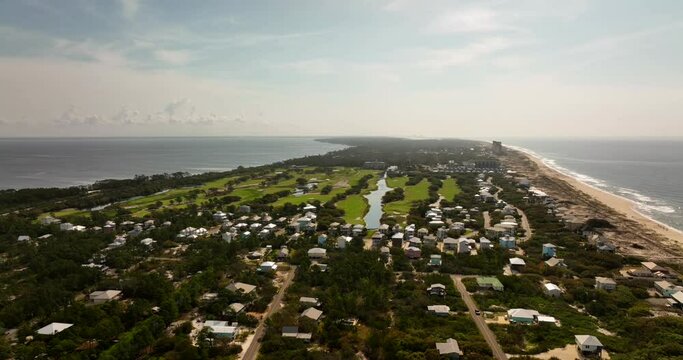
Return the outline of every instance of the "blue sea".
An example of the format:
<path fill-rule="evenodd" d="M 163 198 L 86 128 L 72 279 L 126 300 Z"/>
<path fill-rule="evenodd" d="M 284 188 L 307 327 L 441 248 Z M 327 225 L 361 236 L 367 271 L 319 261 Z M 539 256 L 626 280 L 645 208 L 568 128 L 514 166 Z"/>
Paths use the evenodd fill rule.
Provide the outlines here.
<path fill-rule="evenodd" d="M 0 189 L 46 187 L 63 187 L 89 184 L 101 179 L 119 179 L 130 178 L 138 174 L 150 175 L 164 173 L 181 172 L 198 173 L 230 170 L 240 166 L 257 166 L 294 158 L 325 153 L 345 148 L 345 146 L 319 142 L 312 138 L 296 137 L 189 137 L 185 138 L 10 138 L 0 139 Z"/>
<path fill-rule="evenodd" d="M 632 139 L 549 139 L 545 140 L 533 139 L 507 139 L 505 144 L 526 149 L 543 159 L 547 165 L 587 184 L 633 201 L 637 210 L 642 214 L 679 230 L 683 230 L 683 139 L 640 140 Z"/>

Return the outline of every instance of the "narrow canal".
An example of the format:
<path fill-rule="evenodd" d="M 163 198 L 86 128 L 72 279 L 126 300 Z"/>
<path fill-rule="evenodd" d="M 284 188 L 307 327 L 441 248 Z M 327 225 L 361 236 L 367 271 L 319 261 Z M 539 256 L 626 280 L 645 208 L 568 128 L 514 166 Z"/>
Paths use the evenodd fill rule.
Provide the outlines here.
<path fill-rule="evenodd" d="M 369 210 L 364 219 L 368 229 L 375 229 L 379 228 L 381 218 L 383 214 L 382 202 L 382 198 L 386 192 L 392 190 L 388 186 L 386 180 L 386 173 L 377 181 L 378 188 L 365 196 L 368 201 L 369 206 Z"/>

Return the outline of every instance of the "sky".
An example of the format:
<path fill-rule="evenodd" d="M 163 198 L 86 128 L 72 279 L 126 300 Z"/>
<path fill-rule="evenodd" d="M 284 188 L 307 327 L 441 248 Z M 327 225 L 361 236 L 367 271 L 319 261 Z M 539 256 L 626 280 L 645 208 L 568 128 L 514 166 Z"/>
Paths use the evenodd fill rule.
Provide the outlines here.
<path fill-rule="evenodd" d="M 250 0 L 246 1 L 108 0 L 0 0 L 0 137 L 39 136 L 323 136 L 342 135 L 484 138 L 496 137 L 683 136 L 683 2 L 679 0 L 507 0 L 485 1 L 395 0 Z"/>

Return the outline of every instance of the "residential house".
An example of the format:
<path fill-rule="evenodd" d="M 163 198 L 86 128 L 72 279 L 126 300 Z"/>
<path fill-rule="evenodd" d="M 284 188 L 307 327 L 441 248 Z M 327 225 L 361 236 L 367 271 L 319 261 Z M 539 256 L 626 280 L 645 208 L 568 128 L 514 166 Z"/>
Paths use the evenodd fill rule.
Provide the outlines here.
<path fill-rule="evenodd" d="M 545 243 L 542 247 L 542 256 L 545 258 L 551 258 L 556 256 L 556 246 L 553 244 L 549 243 Z"/>
<path fill-rule="evenodd" d="M 458 239 L 457 246 L 457 253 L 460 254 L 468 254 L 471 252 L 471 248 L 470 248 L 468 239 L 462 237 Z"/>
<path fill-rule="evenodd" d="M 435 284 L 431 284 L 427 289 L 429 295 L 433 295 L 444 296 L 446 295 L 446 289 L 445 285 L 437 283 Z"/>
<path fill-rule="evenodd" d="M 69 231 L 73 230 L 74 225 L 70 223 L 66 222 L 68 223 L 62 223 L 59 225 L 60 229 L 60 230 L 65 231 Z"/>
<path fill-rule="evenodd" d="M 392 246 L 395 247 L 401 247 L 403 243 L 404 238 L 404 234 L 400 232 L 396 233 L 393 234 L 391 238 Z"/>
<path fill-rule="evenodd" d="M 510 309 L 507 313 L 507 318 L 510 323 L 530 324 L 534 323 L 536 318 L 540 315 L 537 311 L 533 310 L 525 309 Z"/>
<path fill-rule="evenodd" d="M 337 248 L 341 249 L 345 249 L 351 242 L 353 239 L 352 237 L 348 236 L 339 236 L 337 239 Z"/>
<path fill-rule="evenodd" d="M 525 266 L 526 265 L 524 260 L 520 258 L 516 257 L 514 258 L 510 258 L 509 261 L 510 269 L 514 271 L 522 271 Z"/>
<path fill-rule="evenodd" d="M 562 293 L 562 291 L 559 286 L 556 285 L 552 283 L 547 283 L 543 285 L 544 289 L 543 290 L 546 295 L 553 297 L 560 297 Z"/>
<path fill-rule="evenodd" d="M 422 238 L 423 245 L 426 246 L 431 247 L 435 247 L 437 242 L 437 238 L 433 235 L 427 235 Z"/>
<path fill-rule="evenodd" d="M 312 320 L 317 321 L 319 320 L 323 313 L 323 312 L 313 307 L 308 308 L 302 312 L 301 316 L 304 317 L 308 318 Z"/>
<path fill-rule="evenodd" d="M 50 336 L 55 335 L 73 326 L 73 324 L 68 323 L 64 323 L 54 322 L 41 328 L 36 331 L 37 334 Z"/>
<path fill-rule="evenodd" d="M 378 229 L 379 234 L 388 235 L 389 230 L 390 228 L 388 224 L 381 224 Z"/>
<path fill-rule="evenodd" d="M 445 227 L 441 227 L 437 229 L 436 234 L 437 239 L 441 240 L 445 239 L 448 235 L 448 231 Z"/>
<path fill-rule="evenodd" d="M 607 291 L 612 291 L 616 289 L 617 284 L 614 279 L 610 278 L 602 277 L 596 277 L 595 279 L 596 283 L 595 285 L 596 289 L 599 289 Z"/>
<path fill-rule="evenodd" d="M 353 226 L 352 232 L 352 236 L 357 237 L 361 237 L 364 232 L 366 227 L 361 224 L 357 224 Z"/>
<path fill-rule="evenodd" d="M 437 254 L 434 254 L 430 255 L 430 260 L 429 265 L 435 267 L 440 267 L 442 264 L 442 259 L 441 255 Z"/>
<path fill-rule="evenodd" d="M 455 239 L 450 237 L 448 237 L 443 240 L 443 247 L 444 251 L 449 250 L 457 250 L 458 246 L 458 240 Z"/>
<path fill-rule="evenodd" d="M 683 286 L 675 285 L 665 280 L 655 281 L 654 286 L 656 290 L 661 296 L 669 298 L 674 294 L 680 291 L 683 291 Z"/>
<path fill-rule="evenodd" d="M 587 357 L 595 357 L 600 358 L 604 347 L 602 343 L 594 336 L 588 335 L 575 335 L 575 340 L 577 347 L 577 349 L 582 356 Z"/>
<path fill-rule="evenodd" d="M 276 263 L 271 261 L 267 261 L 260 264 L 258 270 L 260 272 L 267 273 L 271 273 L 277 271 L 277 267 L 278 267 Z"/>
<path fill-rule="evenodd" d="M 320 234 L 318 237 L 318 245 L 323 246 L 325 245 L 328 239 L 328 236 L 325 234 Z"/>
<path fill-rule="evenodd" d="M 232 326 L 228 321 L 206 320 L 204 325 L 214 337 L 219 338 L 233 339 L 237 331 L 237 326 Z"/>
<path fill-rule="evenodd" d="M 384 246 L 380 248 L 380 254 L 385 257 L 389 257 L 390 255 L 390 249 L 388 247 Z"/>
<path fill-rule="evenodd" d="M 668 274 L 669 270 L 653 262 L 641 262 L 642 266 L 646 269 L 653 273 L 659 273 Z"/>
<path fill-rule="evenodd" d="M 444 305 L 429 305 L 431 306 L 427 306 L 427 308 L 428 312 L 434 314 L 438 316 L 448 316 L 450 312 L 450 308 L 448 306 Z"/>
<path fill-rule="evenodd" d="M 322 248 L 313 248 L 308 250 L 308 257 L 311 259 L 322 259 L 326 258 L 326 254 L 327 250 Z"/>
<path fill-rule="evenodd" d="M 678 291 L 671 296 L 672 304 L 672 305 L 681 309 L 683 309 L 683 291 Z"/>
<path fill-rule="evenodd" d="M 145 238 L 140 241 L 141 244 L 146 246 L 149 247 L 153 246 L 154 242 L 155 243 L 157 242 L 151 238 Z"/>
<path fill-rule="evenodd" d="M 567 267 L 563 259 L 555 258 L 557 257 L 552 257 L 544 262 L 546 266 L 553 268 L 556 267 L 560 267 L 565 268 Z"/>
<path fill-rule="evenodd" d="M 298 327 L 294 326 L 286 326 L 282 328 L 282 337 L 287 338 L 291 338 L 303 340 L 306 342 L 310 342 L 312 337 L 312 333 L 301 333 L 298 331 Z"/>
<path fill-rule="evenodd" d="M 495 277 L 477 277 L 477 279 L 476 279 L 479 289 L 486 290 L 504 291 L 504 287 L 500 280 Z"/>
<path fill-rule="evenodd" d="M 492 244 L 490 240 L 484 237 L 481 237 L 479 240 L 479 249 L 482 250 L 488 250 L 492 248 Z"/>
<path fill-rule="evenodd" d="M 308 297 L 300 297 L 299 302 L 302 304 L 313 306 L 319 306 L 321 305 L 319 300 L 318 298 Z"/>
<path fill-rule="evenodd" d="M 245 305 L 241 303 L 231 303 L 228 308 L 236 314 L 237 314 L 241 313 L 245 308 Z"/>
<path fill-rule="evenodd" d="M 59 223 L 62 221 L 58 219 L 51 216 L 46 216 L 40 220 L 41 225 L 47 226 L 48 225 Z"/>
<path fill-rule="evenodd" d="M 499 246 L 504 249 L 515 249 L 516 247 L 516 241 L 515 237 L 511 236 L 504 236 L 500 238 L 499 239 Z"/>
<path fill-rule="evenodd" d="M 383 234 L 379 232 L 375 232 L 372 236 L 371 238 L 372 244 L 373 247 L 378 248 L 378 247 L 382 246 L 384 240 L 384 236 Z"/>
<path fill-rule="evenodd" d="M 118 290 L 107 290 L 105 291 L 95 291 L 89 294 L 89 299 L 92 303 L 96 304 L 100 304 L 120 298 L 122 292 Z"/>
<path fill-rule="evenodd" d="M 418 248 L 422 246 L 422 241 L 420 238 L 416 237 L 413 237 L 409 239 L 409 246 L 415 247 L 419 247 Z"/>
<path fill-rule="evenodd" d="M 420 248 L 419 248 L 411 246 L 406 249 L 406 256 L 410 259 L 419 259 L 421 256 L 421 252 Z"/>
<path fill-rule="evenodd" d="M 238 292 L 246 295 L 251 293 L 257 288 L 255 287 L 257 286 L 239 282 L 235 282 L 227 286 L 227 290 L 228 290 L 232 292 Z"/>
<path fill-rule="evenodd" d="M 283 245 L 279 251 L 277 258 L 278 258 L 278 261 L 287 261 L 289 258 L 289 249 L 285 246 Z"/>
<path fill-rule="evenodd" d="M 457 341 L 449 337 L 444 343 L 435 343 L 438 352 L 440 356 L 445 357 L 451 360 L 456 360 L 460 358 L 463 354 L 463 353 L 460 349 Z"/>

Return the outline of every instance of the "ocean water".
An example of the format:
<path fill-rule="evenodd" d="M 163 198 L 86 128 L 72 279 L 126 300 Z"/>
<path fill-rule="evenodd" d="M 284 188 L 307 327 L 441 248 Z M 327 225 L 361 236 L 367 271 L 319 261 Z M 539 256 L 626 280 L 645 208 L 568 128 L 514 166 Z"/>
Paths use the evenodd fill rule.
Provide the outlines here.
<path fill-rule="evenodd" d="M 267 164 L 292 158 L 320 154 L 344 148 L 346 146 L 317 142 L 313 138 L 293 137 L 192 137 L 188 138 L 10 138 L 0 139 L 0 189 L 40 187 L 63 187 L 88 184 L 104 179 L 119 179 L 130 178 L 137 174 L 148 175 L 179 171 L 193 173 L 231 170 L 241 165 L 246 167 Z"/>
<path fill-rule="evenodd" d="M 671 140 L 637 140 L 571 139 L 554 140 L 508 139 L 505 144 L 524 148 L 542 158 L 547 165 L 590 185 L 633 201 L 637 210 L 642 214 L 679 230 L 683 230 L 683 139 Z"/>

